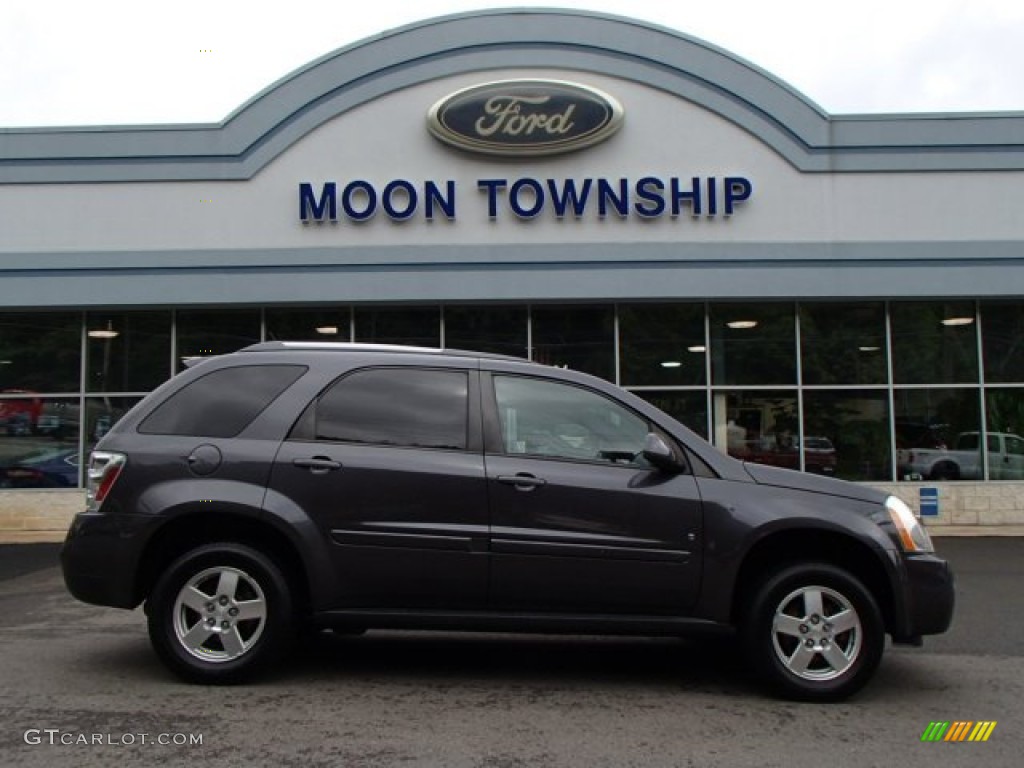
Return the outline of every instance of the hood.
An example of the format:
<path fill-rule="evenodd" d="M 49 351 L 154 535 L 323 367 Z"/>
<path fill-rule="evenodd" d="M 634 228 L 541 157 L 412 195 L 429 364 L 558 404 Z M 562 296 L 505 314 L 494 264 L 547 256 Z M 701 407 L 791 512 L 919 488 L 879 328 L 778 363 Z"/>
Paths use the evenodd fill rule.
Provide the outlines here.
<path fill-rule="evenodd" d="M 753 480 L 759 484 L 837 496 L 873 503 L 883 504 L 888 495 L 876 489 L 850 482 L 813 474 L 759 464 L 745 462 L 744 467 Z"/>

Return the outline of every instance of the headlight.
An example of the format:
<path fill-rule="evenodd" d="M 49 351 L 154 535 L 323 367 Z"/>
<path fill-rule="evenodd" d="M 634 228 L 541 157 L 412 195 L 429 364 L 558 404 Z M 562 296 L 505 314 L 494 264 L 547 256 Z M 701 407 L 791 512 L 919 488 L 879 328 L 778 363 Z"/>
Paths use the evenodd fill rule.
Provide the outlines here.
<path fill-rule="evenodd" d="M 889 496 L 886 500 L 885 505 L 893 524 L 898 532 L 900 542 L 904 551 L 909 552 L 933 552 L 934 548 L 929 535 L 907 504 L 895 496 Z"/>

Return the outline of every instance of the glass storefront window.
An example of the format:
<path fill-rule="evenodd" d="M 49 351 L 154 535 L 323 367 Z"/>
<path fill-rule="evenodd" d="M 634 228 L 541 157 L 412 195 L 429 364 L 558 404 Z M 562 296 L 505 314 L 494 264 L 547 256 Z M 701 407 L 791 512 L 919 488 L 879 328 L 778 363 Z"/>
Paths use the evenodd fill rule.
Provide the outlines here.
<path fill-rule="evenodd" d="M 524 358 L 528 358 L 528 313 L 525 306 L 459 306 L 444 307 L 444 343 L 447 348 L 502 354 Z"/>
<path fill-rule="evenodd" d="M 704 306 L 700 304 L 638 304 L 619 306 L 620 381 L 625 386 L 674 385 L 693 386 L 706 384 L 706 354 Z"/>
<path fill-rule="evenodd" d="M 1019 383 L 1024 382 L 1024 302 L 989 302 L 981 304 L 981 315 L 985 377 L 988 382 L 1008 383 L 1013 382 Z"/>
<path fill-rule="evenodd" d="M 790 304 L 754 304 L 738 303 L 712 305 L 710 313 L 712 374 L 713 383 L 717 385 L 749 385 L 796 384 L 796 361 L 794 307 Z"/>
<path fill-rule="evenodd" d="M 800 304 L 801 355 L 803 384 L 810 385 L 883 384 L 887 383 L 885 308 L 881 302 L 869 303 L 838 303 Z"/>
<path fill-rule="evenodd" d="M 74 488 L 80 484 L 79 429 L 79 400 L 70 398 L 0 397 L 0 489 Z"/>
<path fill-rule="evenodd" d="M 989 469 L 989 480 L 1024 480 L 1024 388 L 999 388 L 986 391 L 987 439 L 987 451 L 986 462 Z"/>
<path fill-rule="evenodd" d="M 82 317 L 80 313 L 0 313 L 0 393 L 22 391 L 40 393 L 75 392 L 80 390 Z"/>
<path fill-rule="evenodd" d="M 178 312 L 176 316 L 178 369 L 183 368 L 181 360 L 193 357 L 200 357 L 230 353 L 260 341 L 260 314 L 258 310 L 216 310 L 198 311 L 188 310 Z"/>
<path fill-rule="evenodd" d="M 707 398 L 704 391 L 670 391 L 645 390 L 634 393 L 661 410 L 704 438 L 708 439 L 708 427 Z"/>
<path fill-rule="evenodd" d="M 895 426 L 897 457 L 897 478 L 901 480 L 979 480 L 984 477 L 980 436 L 980 398 L 978 388 L 934 388 L 904 389 L 896 388 L 895 393 Z"/>
<path fill-rule="evenodd" d="M 97 392 L 145 392 L 155 388 L 171 375 L 171 312 L 156 312 L 88 313 L 85 320 L 87 340 L 87 390 Z"/>
<path fill-rule="evenodd" d="M 268 309 L 265 314 L 266 334 L 267 340 L 294 341 L 349 342 L 351 338 L 350 320 L 351 312 L 346 306 L 320 309 L 294 308 L 282 308 Z"/>
<path fill-rule="evenodd" d="M 418 346 L 435 348 L 440 347 L 440 306 L 430 307 L 396 307 L 356 308 L 355 313 L 355 338 L 356 342 Z"/>
<path fill-rule="evenodd" d="M 788 391 L 717 392 L 713 396 L 715 445 L 726 450 L 728 454 L 741 460 L 794 469 L 799 468 L 798 449 L 798 414 L 796 393 Z"/>
<path fill-rule="evenodd" d="M 894 379 L 895 384 L 969 384 L 978 382 L 978 353 L 974 303 L 966 301 L 946 302 L 895 302 L 891 304 L 892 347 Z"/>
<path fill-rule="evenodd" d="M 561 306 L 557 307 L 534 307 L 532 311 L 533 341 L 533 359 L 543 364 L 566 367 L 591 374 L 609 381 L 615 381 L 614 308 L 607 306 Z"/>
<path fill-rule="evenodd" d="M 133 397 L 90 397 L 85 400 L 86 405 L 85 434 L 86 456 L 95 445 L 141 398 Z"/>
<path fill-rule="evenodd" d="M 803 453 L 805 471 L 859 481 L 879 481 L 892 480 L 890 444 L 888 394 L 885 390 L 847 391 L 812 390 L 804 393 L 804 420 Z"/>

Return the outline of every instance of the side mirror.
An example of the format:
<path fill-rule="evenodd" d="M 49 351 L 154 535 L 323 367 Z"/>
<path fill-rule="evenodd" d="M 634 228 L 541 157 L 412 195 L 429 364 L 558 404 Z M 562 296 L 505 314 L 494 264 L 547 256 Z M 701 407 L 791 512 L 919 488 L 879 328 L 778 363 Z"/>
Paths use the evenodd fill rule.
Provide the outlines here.
<path fill-rule="evenodd" d="M 642 455 L 652 466 L 664 472 L 679 473 L 683 468 L 670 446 L 660 435 L 653 433 L 648 433 L 643 446 Z"/>

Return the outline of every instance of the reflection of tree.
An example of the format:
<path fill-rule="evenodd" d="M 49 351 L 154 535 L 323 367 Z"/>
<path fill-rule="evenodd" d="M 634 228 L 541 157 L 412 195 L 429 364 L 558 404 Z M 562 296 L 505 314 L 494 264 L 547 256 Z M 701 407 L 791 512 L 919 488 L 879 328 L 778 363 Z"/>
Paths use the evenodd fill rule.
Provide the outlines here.
<path fill-rule="evenodd" d="M 745 305 L 727 304 L 711 306 L 711 334 L 713 363 L 716 383 L 737 385 L 796 384 L 796 357 L 794 305 L 787 304 Z M 758 322 L 754 328 L 728 328 L 727 323 L 736 320 L 750 320 Z"/>
<path fill-rule="evenodd" d="M 836 451 L 836 475 L 851 480 L 888 480 L 891 472 L 889 427 L 883 392 L 873 396 L 850 397 L 839 393 L 815 392 L 807 395 L 805 401 L 805 436 L 824 436 L 831 441 Z"/>
<path fill-rule="evenodd" d="M 884 384 L 887 377 L 885 366 L 885 331 L 884 308 L 881 303 L 853 304 L 801 304 L 802 371 L 805 383 L 819 385 L 846 384 Z"/>
<path fill-rule="evenodd" d="M 79 390 L 81 347 L 81 315 L 77 313 L 34 314 L 30 313 L 0 314 L 0 359 L 12 361 L 0 367 L 0 389 L 22 389 L 39 392 L 70 392 Z"/>
<path fill-rule="evenodd" d="M 676 385 L 702 385 L 705 380 L 705 357 L 688 351 L 688 347 L 704 344 L 704 305 L 682 304 L 648 304 L 619 306 L 622 382 L 627 385 L 671 384 Z M 678 368 L 665 368 L 660 364 L 671 360 L 682 362 Z"/>
<path fill-rule="evenodd" d="M 987 394 L 987 418 L 989 431 L 996 432 L 1003 432 L 1020 435 L 1024 427 L 1024 390 L 990 390 Z"/>
<path fill-rule="evenodd" d="M 954 317 L 974 317 L 975 312 L 973 303 L 966 302 L 934 303 L 919 302 L 897 303 L 892 304 L 893 360 L 896 383 L 962 383 L 978 381 L 978 367 L 977 332 L 974 324 L 955 326 L 943 326 L 942 319 Z"/>
<path fill-rule="evenodd" d="M 1024 306 L 1016 302 L 1011 304 L 1007 303 L 982 303 L 982 312 L 986 380 L 994 382 L 1020 382 L 1024 377 Z"/>

